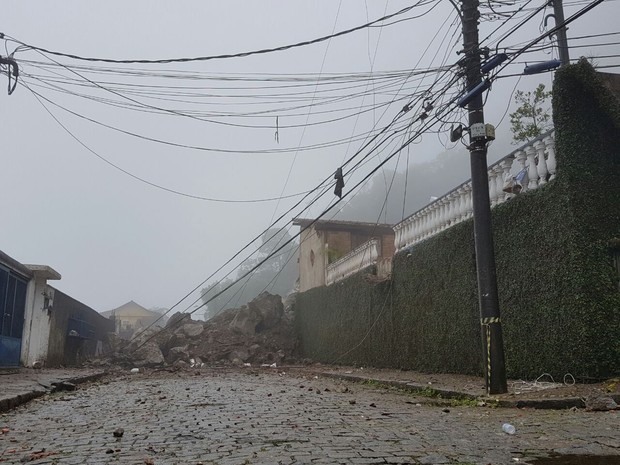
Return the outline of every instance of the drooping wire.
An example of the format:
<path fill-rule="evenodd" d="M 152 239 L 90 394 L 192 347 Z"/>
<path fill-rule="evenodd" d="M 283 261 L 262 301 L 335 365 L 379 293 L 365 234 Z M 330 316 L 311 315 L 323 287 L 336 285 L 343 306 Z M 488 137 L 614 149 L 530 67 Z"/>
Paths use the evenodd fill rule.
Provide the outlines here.
<path fill-rule="evenodd" d="M 390 160 L 399 153 L 424 131 L 435 123 L 434 118 L 428 118 L 420 129 L 374 168 L 356 184 L 349 190 L 343 193 L 342 198 L 336 200 L 329 206 L 316 218 L 307 225 L 301 228 L 299 232 L 295 236 L 288 240 L 281 246 L 270 254 L 241 276 L 208 299 L 204 299 L 203 303 L 189 312 L 190 315 L 196 312 L 201 308 L 206 306 L 210 302 L 221 295 L 241 280 L 245 279 L 249 275 L 261 266 L 274 255 L 279 252 L 317 222 L 330 211 L 344 198 L 354 191 L 380 169 Z M 179 320 L 168 328 L 159 331 L 148 337 L 137 346 L 134 351 L 138 349 L 151 340 L 161 331 L 173 329 L 175 325 L 177 325 L 183 320 Z M 450 101 L 443 105 L 442 111 L 445 112 L 452 107 L 458 96 L 454 96 Z M 139 336 L 137 335 L 131 340 L 133 341 Z M 197 288 L 188 294 L 190 295 L 194 292 Z M 199 287 L 210 278 L 207 278 Z M 145 330 L 139 334 L 144 334 Z M 196 303 L 201 297 L 193 303 Z"/>
<path fill-rule="evenodd" d="M 335 38 L 347 35 L 404 14 L 419 6 L 423 6 L 429 3 L 429 0 L 421 0 L 414 4 L 404 8 L 398 11 L 364 24 L 322 37 L 296 43 L 270 48 L 234 53 L 230 53 L 207 56 L 175 58 L 157 59 L 152 60 L 146 59 L 128 59 L 124 60 L 96 57 L 89 57 L 52 50 L 26 43 L 4 33 L 5 37 L 21 45 L 25 49 L 19 50 L 34 50 L 52 55 L 83 61 L 98 62 L 121 64 L 160 64 L 205 61 L 224 59 L 239 58 L 282 51 L 315 44 Z"/>
<path fill-rule="evenodd" d="M 257 199 L 225 199 L 200 196 L 183 192 L 160 185 L 134 174 L 117 165 L 94 150 L 80 139 L 64 124 L 57 118 L 51 110 L 47 107 L 38 93 L 29 88 L 27 84 L 23 85 L 34 95 L 36 99 L 57 124 L 71 137 L 89 152 L 110 166 L 128 176 L 140 182 L 160 190 L 184 197 L 217 203 L 239 203 L 243 204 L 252 203 L 260 203 L 283 200 L 300 196 L 312 191 L 307 191 L 276 197 Z"/>

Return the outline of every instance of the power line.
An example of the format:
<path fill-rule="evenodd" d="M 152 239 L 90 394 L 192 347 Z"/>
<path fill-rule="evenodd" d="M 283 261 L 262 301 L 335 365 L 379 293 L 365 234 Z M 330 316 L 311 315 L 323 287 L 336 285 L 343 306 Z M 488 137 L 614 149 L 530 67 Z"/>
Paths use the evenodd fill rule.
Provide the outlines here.
<path fill-rule="evenodd" d="M 235 53 L 223 54 L 207 56 L 176 58 L 157 59 L 153 60 L 145 59 L 133 59 L 123 60 L 106 58 L 88 57 L 52 50 L 32 45 L 18 40 L 8 35 L 2 34 L 5 37 L 21 45 L 26 50 L 35 50 L 53 55 L 82 61 L 112 63 L 119 64 L 160 64 L 205 61 L 221 59 L 239 58 L 282 51 L 314 44 L 318 43 L 355 32 L 406 13 L 417 7 L 430 3 L 430 0 L 421 0 L 415 4 L 404 8 L 398 11 L 361 25 L 325 36 L 297 43 L 271 48 Z M 19 51 L 22 51 L 21 46 Z"/>
<path fill-rule="evenodd" d="M 215 271 L 190 291 L 167 311 L 149 325 L 140 333 L 136 334 L 132 340 L 134 340 L 143 334 L 165 316 L 184 301 L 197 290 L 206 284 L 212 278 L 240 255 L 267 232 L 271 228 L 277 224 L 287 215 L 300 205 L 311 194 L 324 186 L 331 181 L 331 174 L 326 178 L 320 184 L 306 195 L 274 221 L 263 231 L 243 247 Z M 377 138 L 389 130 L 389 129 L 397 120 L 401 116 L 406 113 L 400 111 L 393 119 L 390 123 L 374 136 L 371 140 L 367 142 L 341 166 L 345 167 L 352 161 Z M 317 196 L 311 203 L 302 210 L 302 212 L 306 210 L 322 196 L 328 191 L 325 187 L 322 193 Z M 231 274 L 232 270 L 217 282 L 219 283 Z M 230 286 L 209 300 L 211 301 L 229 288 Z M 189 305 L 190 307 L 200 300 L 202 296 Z M 233 285 L 245 277 L 240 277 Z M 197 310 L 209 302 L 205 302 L 205 304 L 195 309 Z M 376 146 L 371 150 L 376 150 L 378 146 Z M 268 240 L 272 240 L 273 236 Z"/>
<path fill-rule="evenodd" d="M 283 217 L 287 215 L 304 201 L 308 194 L 276 220 L 271 223 L 271 225 L 257 236 L 214 272 L 188 293 L 166 312 L 148 326 L 141 333 L 134 335 L 133 341 L 142 335 L 168 313 L 179 305 L 198 289 L 247 249 L 250 245 L 263 236 L 266 231 L 277 224 Z M 407 112 L 403 110 L 397 114 L 389 125 L 385 127 L 369 141 L 364 144 L 358 151 L 341 166 L 345 167 L 365 149 L 373 143 L 375 139 L 387 131 L 400 116 L 404 115 Z M 200 306 L 194 309 L 190 314 L 195 312 L 209 303 L 221 295 L 256 269 L 261 266 L 263 261 L 247 273 L 239 277 L 229 285 L 206 301 Z M 382 162 L 368 175 L 361 181 L 363 182 L 384 165 L 392 157 L 389 157 Z M 322 193 L 318 194 L 316 198 L 307 206 L 302 211 L 306 210 L 328 191 L 324 188 Z M 331 174 L 320 184 L 313 191 L 319 190 L 325 183 L 329 183 L 331 179 Z M 204 300 L 202 295 L 188 305 L 187 310 L 200 300 Z M 367 154 L 362 160 L 358 161 L 356 166 L 363 164 L 370 154 Z M 454 96 L 448 104 L 444 105 L 444 110 L 457 99 Z M 216 283 L 216 285 L 231 274 L 233 270 L 231 270 L 222 278 Z M 270 258 L 282 248 L 279 248 L 264 260 L 266 260 Z M 422 130 L 429 127 L 428 121 L 426 126 L 418 131 L 418 135 L 422 132 Z M 370 153 L 378 148 L 381 143 L 372 148 Z M 149 341 L 153 336 L 142 342 L 142 345 Z M 293 240 L 302 233 L 301 232 L 290 240 Z M 282 247 L 286 246 L 291 241 L 287 241 Z M 411 136 L 409 140 L 413 140 L 416 136 Z M 360 184 L 359 182 L 353 189 L 357 188 Z M 354 170 L 354 166 L 347 174 Z M 330 207 L 331 210 L 337 202 Z M 450 87 L 451 83 L 449 83 L 446 88 Z M 274 238 L 274 234 L 268 241 Z"/>
<path fill-rule="evenodd" d="M 161 115 L 162 113 L 158 111 L 143 107 L 139 105 L 123 104 L 117 101 L 75 92 L 52 84 L 45 83 L 45 81 L 24 72 L 22 81 L 30 82 L 31 86 L 37 87 L 55 92 L 62 93 L 118 108 L 127 109 L 135 111 Z M 377 108 L 389 105 L 391 102 L 384 102 L 376 106 L 368 105 L 364 108 L 349 108 L 358 110 L 356 112 L 313 122 L 307 122 L 307 124 L 282 124 L 278 126 L 281 129 L 297 128 L 307 126 L 314 126 L 328 124 L 344 120 L 373 111 Z M 252 125 L 248 124 L 234 124 L 222 123 L 231 126 L 258 129 L 273 129 L 274 125 L 256 124 Z M 313 113 L 313 115 L 334 113 L 347 110 L 335 109 L 326 111 Z M 258 115 L 252 117 L 256 118 L 262 116 L 273 120 L 274 116 Z M 295 115 L 283 114 L 283 115 L 293 119 Z M 230 114 L 224 117 L 238 117 L 238 115 Z M 277 113 L 276 109 L 269 112 Z M 39 82 L 35 84 L 32 80 Z"/>
<path fill-rule="evenodd" d="M 323 211 L 317 218 L 313 220 L 305 227 L 301 228 L 300 232 L 293 237 L 245 273 L 230 284 L 207 300 L 201 305 L 197 307 L 189 313 L 191 315 L 225 292 L 237 283 L 252 273 L 273 256 L 280 251 L 287 245 L 301 235 L 301 233 L 313 225 L 322 217 L 334 208 L 338 203 L 365 182 L 403 149 L 407 146 L 425 130 L 435 123 L 431 124 L 432 118 L 424 120 L 425 124 L 412 136 L 368 173 L 363 179 L 353 186 L 353 188 L 343 193 L 342 198 L 338 199 L 330 206 Z M 231 258 L 227 263 L 223 265 L 219 269 L 183 298 L 179 303 L 194 292 L 212 277 L 216 273 L 233 260 Z M 453 97 L 448 103 L 443 106 L 443 113 L 455 102 L 457 97 Z M 138 346 L 135 351 L 148 342 L 160 332 L 157 332 L 150 336 Z M 135 336 L 133 341 L 157 322 L 154 322 L 141 333 Z M 192 306 L 203 297 L 200 297 L 191 304 Z M 239 255 L 243 251 L 239 251 L 233 258 Z M 282 216 L 272 224 L 276 224 L 282 217 Z M 389 126 L 382 130 L 383 133 Z M 167 313 L 171 311 L 173 307 L 166 312 Z M 290 208 L 289 212 L 296 207 Z M 164 318 L 162 314 L 159 319 Z M 251 244 L 248 244 L 243 250 Z M 352 160 L 352 156 L 348 161 Z M 175 324 L 179 324 L 180 321 Z"/>
<path fill-rule="evenodd" d="M 188 198 L 218 203 L 261 203 L 273 201 L 277 201 L 297 197 L 312 192 L 308 191 L 287 195 L 282 195 L 279 197 L 275 197 L 259 199 L 249 199 L 241 200 L 214 198 L 195 195 L 179 191 L 154 183 L 132 173 L 117 165 L 101 155 L 81 140 L 60 121 L 49 109 L 43 102 L 38 94 L 30 89 L 26 86 L 30 90 L 37 100 L 47 112 L 62 129 L 84 148 L 98 158 L 113 168 L 138 181 L 163 191 Z"/>
<path fill-rule="evenodd" d="M 504 69 L 514 61 L 519 56 L 545 38 L 550 36 L 560 29 L 564 27 L 599 5 L 606 0 L 594 0 L 585 7 L 572 15 L 562 23 L 557 25 L 553 28 L 537 37 L 537 38 L 529 42 L 524 46 L 515 52 L 511 54 L 510 58 L 495 72 L 492 78 L 493 79 Z"/>
<path fill-rule="evenodd" d="M 65 107 L 55 102 L 40 94 L 36 94 L 49 103 L 79 118 L 114 131 L 133 137 L 151 142 L 153 142 L 168 146 L 201 151 L 218 153 L 239 154 L 251 154 L 253 155 L 266 154 L 289 153 L 295 150 L 291 148 L 279 149 L 262 149 L 246 150 L 234 149 L 214 148 L 188 144 L 178 143 L 148 136 L 127 130 L 99 121 L 76 112 Z M 327 142 L 314 144 L 298 148 L 299 151 L 309 151 L 343 145 L 349 142 L 350 138 Z M 364 140 L 366 134 L 362 134 L 352 139 L 354 141 Z"/>

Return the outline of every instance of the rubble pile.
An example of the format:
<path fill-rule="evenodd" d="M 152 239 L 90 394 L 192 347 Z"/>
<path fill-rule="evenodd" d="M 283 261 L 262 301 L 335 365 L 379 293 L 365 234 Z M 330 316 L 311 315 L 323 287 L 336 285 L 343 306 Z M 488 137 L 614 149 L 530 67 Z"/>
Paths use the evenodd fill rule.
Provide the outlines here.
<path fill-rule="evenodd" d="M 274 364 L 290 363 L 296 360 L 297 341 L 294 332 L 290 311 L 286 311 L 281 296 L 264 292 L 247 304 L 239 308 L 226 310 L 206 322 L 192 320 L 189 314 L 177 313 L 170 318 L 164 330 L 160 328 L 151 328 L 130 343 L 111 333 L 109 341 L 113 354 L 111 362 L 116 364 L 139 367 L 150 366 L 199 367 L 205 364 Z"/>

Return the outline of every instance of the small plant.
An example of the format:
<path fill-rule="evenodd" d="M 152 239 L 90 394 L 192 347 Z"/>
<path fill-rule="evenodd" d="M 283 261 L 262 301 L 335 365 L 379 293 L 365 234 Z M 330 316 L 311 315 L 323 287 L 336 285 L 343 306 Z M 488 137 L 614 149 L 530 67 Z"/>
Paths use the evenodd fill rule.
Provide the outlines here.
<path fill-rule="evenodd" d="M 552 95 L 552 91 L 545 91 L 545 85 L 540 83 L 534 91 L 524 92 L 520 90 L 516 92 L 514 99 L 519 106 L 516 111 L 510 114 L 511 128 L 515 142 L 527 142 L 537 137 L 551 127 L 551 114 L 547 101 Z"/>

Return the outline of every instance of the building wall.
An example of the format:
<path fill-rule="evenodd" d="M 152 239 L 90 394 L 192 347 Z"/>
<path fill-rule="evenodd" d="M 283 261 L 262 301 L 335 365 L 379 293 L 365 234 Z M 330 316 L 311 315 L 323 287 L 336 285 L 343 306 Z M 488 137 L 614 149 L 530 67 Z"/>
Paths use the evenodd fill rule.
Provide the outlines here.
<path fill-rule="evenodd" d="M 620 154 L 617 141 L 620 137 L 620 106 L 586 62 L 557 70 L 554 86 L 554 118 L 557 146 L 557 178 L 541 188 L 520 195 L 494 208 L 492 214 L 501 316 L 506 352 L 506 367 L 509 377 L 533 379 L 546 372 L 559 379 L 567 373 L 585 379 L 617 376 L 620 371 L 620 333 L 618 275 L 611 258 L 620 247 Z M 295 306 L 295 322 L 304 355 L 319 361 L 412 369 L 431 372 L 483 373 L 481 334 L 472 221 L 468 219 L 396 255 L 391 280 L 373 284 L 357 274 L 334 286 L 311 289 L 298 295 Z"/>
<path fill-rule="evenodd" d="M 21 359 L 21 351 L 23 339 L 23 330 L 26 306 L 28 298 L 28 284 L 31 278 L 26 269 L 4 253 L 0 252 L 0 367 L 5 367 L 19 366 Z"/>
<path fill-rule="evenodd" d="M 373 238 L 378 238 L 380 245 L 381 258 L 391 258 L 395 250 L 393 233 L 379 235 L 369 227 L 368 231 L 354 231 L 322 229 L 318 231 L 313 227 L 301 232 L 301 241 L 299 261 L 300 285 L 301 292 L 317 287 L 326 285 L 325 276 L 327 266 Z"/>
<path fill-rule="evenodd" d="M 325 285 L 325 268 L 327 264 L 327 260 L 324 242 L 322 233 L 318 232 L 313 228 L 305 229 L 301 234 L 300 241 L 301 244 L 300 249 L 299 261 L 300 281 L 299 286 L 301 292 L 305 291 L 314 287 Z"/>
<path fill-rule="evenodd" d="M 114 321 L 104 317 L 91 308 L 62 292 L 54 289 L 54 305 L 51 313 L 50 324 L 50 333 L 47 356 L 46 366 L 71 366 L 76 365 L 103 352 L 105 339 L 108 332 L 114 332 Z"/>
<path fill-rule="evenodd" d="M 385 258 L 389 258 L 394 256 L 395 250 L 395 237 L 394 233 L 390 234 L 384 234 L 381 238 L 381 257 L 385 259 Z"/>
<path fill-rule="evenodd" d="M 32 366 L 36 362 L 46 365 L 51 322 L 51 315 L 46 306 L 49 302 L 49 298 L 51 294 L 49 287 L 47 284 L 47 279 L 36 276 L 28 283 L 27 299 L 25 315 L 25 321 L 22 345 L 22 364 L 28 367 Z"/>
<path fill-rule="evenodd" d="M 326 243 L 328 258 L 327 264 L 337 260 L 348 253 L 352 250 L 352 234 L 348 231 L 333 231 L 325 230 L 321 232 L 326 236 Z"/>

